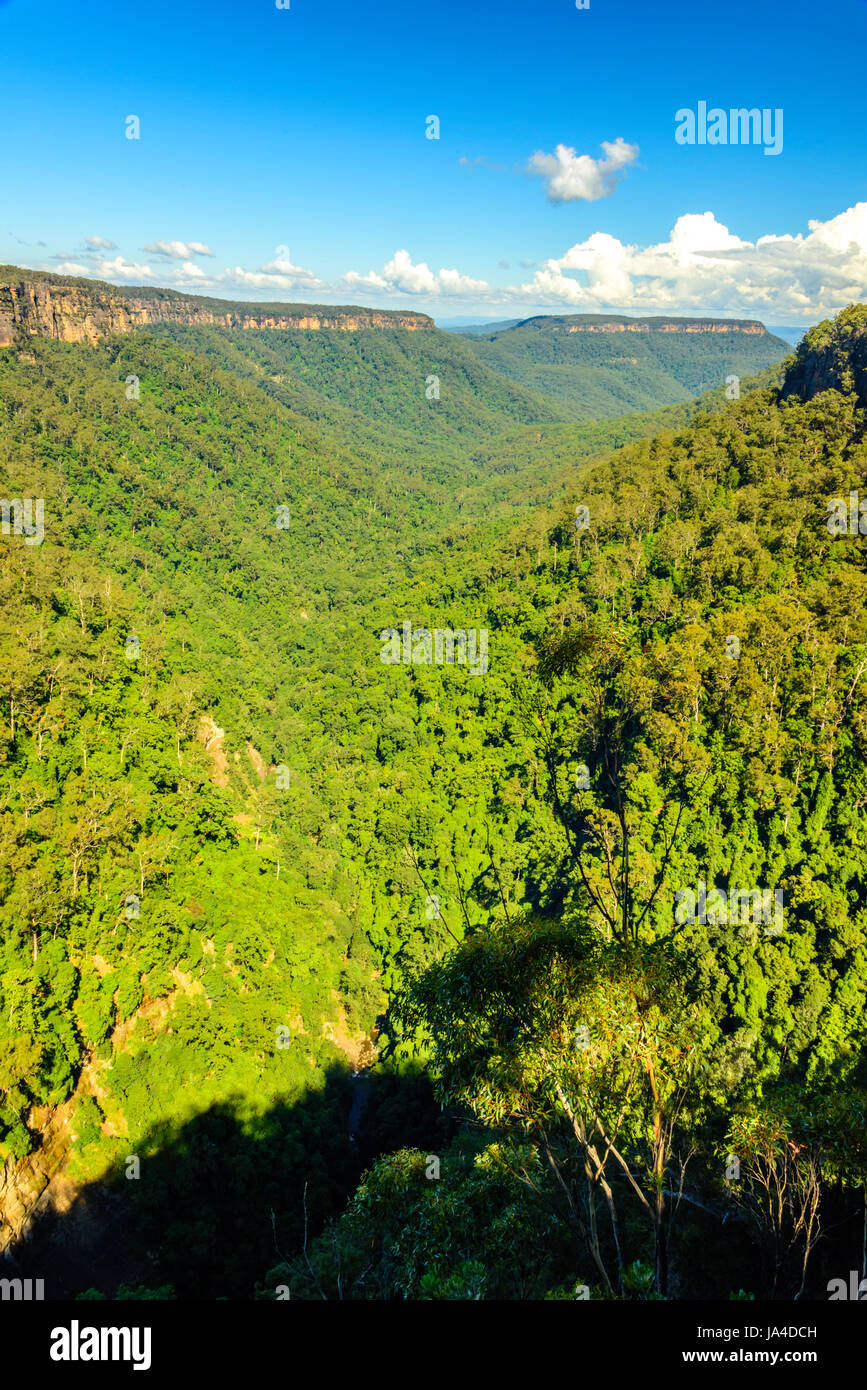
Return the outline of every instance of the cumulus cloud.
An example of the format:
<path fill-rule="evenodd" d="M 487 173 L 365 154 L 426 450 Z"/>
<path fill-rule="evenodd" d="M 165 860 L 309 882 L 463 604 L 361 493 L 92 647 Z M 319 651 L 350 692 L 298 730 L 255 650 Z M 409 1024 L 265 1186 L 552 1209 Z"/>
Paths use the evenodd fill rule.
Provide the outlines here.
<path fill-rule="evenodd" d="M 149 266 L 127 261 L 121 254 L 111 260 L 101 259 L 95 269 L 91 267 L 86 273 L 90 275 L 96 274 L 101 278 L 112 281 L 116 280 L 137 283 L 144 279 L 154 279 L 154 273 Z"/>
<path fill-rule="evenodd" d="M 321 288 L 323 283 L 312 271 L 293 264 L 289 258 L 287 248 L 279 248 L 280 252 L 285 254 L 253 271 L 238 267 L 224 273 L 219 277 L 221 281 L 233 283 L 242 288 L 265 289 L 290 289 L 301 288 L 306 289 Z"/>
<path fill-rule="evenodd" d="M 192 261 L 184 261 L 180 268 L 180 274 L 192 280 L 206 281 L 212 283 L 211 278 L 206 275 L 202 268 Z"/>
<path fill-rule="evenodd" d="M 552 202 L 595 201 L 610 196 L 627 167 L 637 159 L 640 147 L 628 143 L 620 136 L 613 142 L 601 142 L 605 158 L 595 159 L 586 154 L 578 155 L 573 147 L 558 144 L 553 155 L 538 151 L 529 160 L 527 172 L 545 179 L 547 197 Z"/>
<path fill-rule="evenodd" d="M 53 258 L 58 264 L 51 268 L 60 273 L 99 278 L 110 282 L 135 284 L 148 281 L 179 289 L 189 289 L 199 292 L 213 288 L 244 293 L 322 289 L 323 283 L 312 271 L 292 264 L 288 257 L 287 248 L 277 248 L 282 257 L 253 271 L 239 266 L 218 271 L 207 271 L 191 256 L 212 255 L 201 243 L 155 243 L 149 248 L 161 257 L 154 270 L 150 265 L 129 261 L 121 254 L 109 259 L 102 250 L 93 249 L 87 252 L 88 264 L 79 263 L 66 251 Z M 192 254 L 187 258 L 157 252 L 155 248 L 161 244 L 175 248 L 185 245 Z M 98 239 L 90 237 L 89 242 L 93 243 Z"/>
<path fill-rule="evenodd" d="M 735 235 L 710 212 L 680 216 L 665 242 L 645 247 L 626 244 L 607 233 L 596 232 L 558 258 L 549 259 L 528 284 L 509 288 L 510 297 L 543 305 L 569 306 L 588 311 L 616 308 L 627 311 L 675 313 L 692 310 L 776 316 L 819 317 L 834 313 L 851 301 L 867 297 L 867 202 L 858 204 L 826 222 L 810 220 L 808 234 L 765 234 L 752 243 Z"/>
<path fill-rule="evenodd" d="M 381 274 L 372 270 L 366 276 L 350 270 L 344 277 L 344 282 L 348 287 L 380 292 L 397 292 L 438 296 L 458 297 L 486 292 L 489 287 L 486 281 L 471 278 L 455 269 L 442 268 L 434 273 L 424 261 L 414 265 L 408 252 L 403 249 L 397 251 L 389 262 L 384 266 Z"/>
<path fill-rule="evenodd" d="M 117 250 L 117 244 L 110 240 L 99 236 L 85 237 L 85 245 L 93 251 L 108 250 Z"/>
<path fill-rule="evenodd" d="M 305 298 L 308 294 L 338 302 L 349 297 L 376 302 L 411 295 L 435 300 L 462 299 L 480 310 L 512 309 L 526 314 L 544 309 L 645 314 L 720 314 L 800 324 L 833 314 L 850 302 L 867 299 L 867 202 L 861 202 L 824 221 L 813 219 L 802 232 L 770 231 L 752 240 L 744 239 L 708 211 L 684 213 L 661 242 L 644 245 L 625 242 L 599 229 L 548 261 L 520 260 L 524 282 L 495 287 L 452 268 L 432 269 L 427 262 L 414 263 L 407 249 L 398 250 L 383 267 L 363 275 L 351 269 L 340 281 L 323 283 L 312 271 L 292 263 L 287 246 L 277 247 L 274 259 L 256 268 L 203 269 L 197 252 L 182 258 L 160 256 L 152 265 L 129 261 L 122 255 L 107 256 L 108 247 L 92 247 L 87 252 L 63 251 L 45 266 L 69 275 L 91 276 L 122 284 L 154 283 L 201 292 L 213 289 L 231 296 L 249 298 Z"/>
<path fill-rule="evenodd" d="M 163 261 L 155 271 L 150 265 L 127 260 L 121 253 L 110 259 L 102 251 L 92 250 L 87 253 L 88 263 L 84 265 L 65 253 L 52 257 L 56 264 L 51 267 L 57 273 L 95 278 L 113 283 L 139 284 L 149 281 L 180 289 L 193 288 L 200 290 L 216 286 L 219 282 L 219 277 L 208 275 L 191 259 L 179 264 Z"/>
<path fill-rule="evenodd" d="M 142 249 L 147 252 L 164 258 L 190 262 L 193 256 L 213 257 L 214 253 L 205 244 L 198 242 L 168 241 L 160 240 L 145 245 Z"/>
<path fill-rule="evenodd" d="M 380 292 L 387 291 L 391 288 L 388 281 L 382 276 L 371 270 L 366 276 L 350 270 L 344 277 L 344 282 L 351 288 L 358 288 L 370 291 Z"/>

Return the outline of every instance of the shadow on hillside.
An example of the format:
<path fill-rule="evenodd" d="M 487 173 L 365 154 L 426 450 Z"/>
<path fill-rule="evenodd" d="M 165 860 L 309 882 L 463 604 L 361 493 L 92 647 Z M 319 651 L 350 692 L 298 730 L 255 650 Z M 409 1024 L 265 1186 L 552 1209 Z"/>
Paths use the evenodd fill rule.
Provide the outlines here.
<path fill-rule="evenodd" d="M 406 1146 L 441 1155 L 455 1134 L 456 1123 L 438 1110 L 425 1075 L 372 1071 L 359 1078 L 333 1064 L 320 1084 L 294 1103 L 276 1105 L 264 1114 L 251 1116 L 241 1097 L 215 1105 L 183 1124 L 154 1126 L 138 1147 L 140 1177 L 126 1179 L 123 1162 L 114 1176 L 81 1186 L 66 1209 L 41 1217 L 2 1270 L 4 1277 L 44 1278 L 46 1299 L 66 1300 L 93 1288 L 112 1298 L 120 1285 L 153 1290 L 170 1284 L 180 1299 L 249 1299 L 270 1268 L 301 1254 L 306 1227 L 311 1240 L 344 1208 L 363 1171 L 380 1155 Z M 707 1169 L 687 1182 L 674 1219 L 669 1297 L 680 1300 L 725 1299 L 741 1288 L 761 1298 L 793 1299 L 800 1280 L 798 1247 L 787 1252 L 785 1274 L 774 1295 L 764 1238 Z M 863 1212 L 861 1193 L 830 1187 L 823 1198 L 823 1235 L 812 1258 L 803 1300 L 826 1300 L 828 1281 L 859 1267 Z M 646 1225 L 622 1184 L 616 1185 L 628 1260 L 652 1258 Z M 826 1087 L 852 1085 L 852 1076 L 831 1063 L 824 1080 Z M 573 1231 L 569 1268 L 584 1270 L 589 1262 Z M 486 1231 L 475 1229 L 465 1232 L 479 1259 L 487 1257 Z M 563 1240 L 571 1227 L 565 1207 L 557 1218 Z M 614 1269 L 614 1252 L 602 1231 L 605 1262 Z M 718 1130 L 728 1118 L 718 1113 L 712 1128 Z"/>
<path fill-rule="evenodd" d="M 299 1253 L 304 1241 L 305 1211 L 311 1239 L 343 1208 L 365 1168 L 380 1154 L 405 1146 L 437 1153 L 447 1144 L 453 1125 L 436 1106 L 426 1077 L 374 1071 L 358 1079 L 336 1064 L 327 1070 L 323 1084 L 293 1103 L 277 1105 L 262 1115 L 251 1115 L 240 1097 L 215 1105 L 185 1123 L 156 1125 L 137 1147 L 141 1176 L 127 1179 L 123 1162 L 115 1173 L 79 1188 L 66 1210 L 47 1213 L 34 1222 L 30 1237 L 16 1246 L 2 1272 L 8 1277 L 45 1278 L 45 1299 L 69 1299 L 93 1287 L 112 1297 L 120 1283 L 152 1289 L 171 1284 L 181 1299 L 246 1299 L 279 1256 Z"/>

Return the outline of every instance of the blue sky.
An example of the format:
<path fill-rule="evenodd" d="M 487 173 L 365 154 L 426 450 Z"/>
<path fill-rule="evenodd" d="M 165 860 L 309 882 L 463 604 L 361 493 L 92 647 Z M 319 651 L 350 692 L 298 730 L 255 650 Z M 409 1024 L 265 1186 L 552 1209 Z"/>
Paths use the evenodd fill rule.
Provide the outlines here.
<path fill-rule="evenodd" d="M 234 298 L 409 305 L 441 316 L 515 317 L 531 312 L 719 313 L 805 324 L 867 294 L 867 184 L 860 72 L 867 42 L 865 0 L 711 6 L 594 0 L 582 11 L 570 0 L 422 4 L 297 0 L 282 11 L 270 0 L 131 5 L 92 0 L 82 9 L 57 0 L 0 0 L 0 42 L 4 56 L 2 261 L 125 282 L 163 284 Z M 727 113 L 733 107 L 783 110 L 782 150 L 769 156 L 760 144 L 677 144 L 675 112 L 703 103 Z M 126 139 L 125 120 L 139 116 L 140 139 Z M 440 139 L 424 137 L 430 115 L 440 118 Z"/>

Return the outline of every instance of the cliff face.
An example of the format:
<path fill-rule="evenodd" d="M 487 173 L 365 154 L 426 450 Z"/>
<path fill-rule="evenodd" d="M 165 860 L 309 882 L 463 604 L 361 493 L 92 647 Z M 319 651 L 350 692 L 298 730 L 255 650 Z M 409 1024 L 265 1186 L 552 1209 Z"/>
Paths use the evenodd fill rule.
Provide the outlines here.
<path fill-rule="evenodd" d="M 0 1166 L 0 1258 L 6 1255 L 29 1233 L 35 1218 L 43 1210 L 51 1208 L 55 1194 L 51 1189 L 52 1180 L 58 1176 L 68 1154 L 70 1122 L 73 1103 L 71 1099 L 53 1111 L 45 1110 L 32 1113 L 28 1122 L 41 1132 L 41 1145 L 36 1151 L 19 1160 L 10 1159 Z"/>
<path fill-rule="evenodd" d="M 0 273 L 0 347 L 12 345 L 18 332 L 72 342 L 93 342 L 106 335 L 129 332 L 155 322 L 169 322 L 190 326 L 210 325 L 248 329 L 356 330 L 399 328 L 411 331 L 434 329 L 431 317 L 418 313 L 339 306 L 246 304 L 180 295 L 173 292 L 116 288 L 101 282 L 75 281 L 52 276 L 36 279 L 33 272 L 16 277 L 6 271 Z"/>
<path fill-rule="evenodd" d="M 832 389 L 845 393 L 856 392 L 860 406 L 867 406 L 867 304 L 851 305 L 832 320 L 826 320 L 809 330 L 797 348 L 781 389 L 781 397 L 794 396 L 807 401 L 824 390 Z"/>
<path fill-rule="evenodd" d="M 589 319 L 582 316 L 566 316 L 553 319 L 544 316 L 524 320 L 518 327 L 529 327 L 549 328 L 555 332 L 580 333 L 619 333 L 623 332 L 644 333 L 656 332 L 694 334 L 732 334 L 763 335 L 767 332 L 762 322 L 747 320 L 654 318 L 634 319 L 619 317 Z"/>

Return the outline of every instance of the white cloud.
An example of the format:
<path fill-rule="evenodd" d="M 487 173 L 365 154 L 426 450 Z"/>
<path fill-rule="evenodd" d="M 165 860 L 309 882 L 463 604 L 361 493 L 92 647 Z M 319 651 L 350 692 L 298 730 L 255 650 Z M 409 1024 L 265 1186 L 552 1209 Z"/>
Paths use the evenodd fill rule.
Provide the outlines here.
<path fill-rule="evenodd" d="M 743 248 L 747 244 L 729 232 L 728 228 L 716 221 L 714 215 L 709 211 L 702 214 L 684 214 L 677 221 L 672 231 L 670 241 L 673 248 L 685 259 L 692 252 L 702 255 L 710 251 L 719 251 Z"/>
<path fill-rule="evenodd" d="M 85 237 L 85 245 L 94 250 L 117 250 L 117 244 L 110 240 L 99 236 Z"/>
<path fill-rule="evenodd" d="M 439 288 L 437 278 L 424 261 L 414 265 L 408 252 L 404 249 L 396 252 L 393 257 L 383 268 L 383 276 L 388 284 L 408 293 L 423 293 L 436 294 Z"/>
<path fill-rule="evenodd" d="M 101 258 L 98 265 L 86 273 L 108 280 L 118 280 L 139 283 L 142 279 L 155 278 L 154 273 L 149 266 L 127 261 L 121 254 L 111 260 Z"/>
<path fill-rule="evenodd" d="M 373 291 L 387 291 L 389 287 L 389 282 L 374 271 L 370 271 L 366 276 L 353 271 L 349 271 L 344 277 L 345 283 L 351 287 L 357 287 Z"/>
<path fill-rule="evenodd" d="M 488 289 L 487 282 L 464 275 L 453 269 L 442 268 L 438 273 L 438 282 L 443 294 L 453 296 L 460 296 L 477 293 Z"/>
<path fill-rule="evenodd" d="M 306 282 L 312 285 L 318 286 L 322 283 L 312 271 L 293 264 L 288 255 L 288 248 L 278 248 L 279 252 L 286 251 L 284 257 L 279 255 L 275 260 L 260 267 L 259 273 L 282 277 L 294 283 Z"/>
<path fill-rule="evenodd" d="M 553 155 L 538 150 L 531 158 L 527 167 L 529 173 L 540 175 L 546 182 L 546 192 L 549 200 L 556 202 L 585 201 L 596 201 L 610 195 L 626 168 L 638 158 L 639 146 L 629 144 L 620 136 L 613 142 L 601 142 L 605 157 L 597 160 L 586 154 L 578 155 L 573 147 L 558 144 Z"/>
<path fill-rule="evenodd" d="M 103 254 L 95 251 L 90 253 L 89 264 L 85 265 L 66 257 L 55 257 L 59 263 L 51 267 L 57 273 L 95 278 L 113 283 L 139 284 L 145 281 L 152 281 L 179 289 L 192 288 L 199 290 L 215 286 L 218 282 L 218 278 L 206 275 L 200 266 L 190 260 L 178 265 L 162 263 L 156 271 L 148 265 L 128 261 L 122 254 L 110 259 Z"/>
<path fill-rule="evenodd" d="M 315 297 L 333 302 L 350 299 L 376 303 L 411 296 L 434 303 L 458 299 L 478 310 L 619 312 L 637 314 L 710 314 L 761 318 L 772 323 L 803 323 L 833 314 L 852 301 L 867 300 L 867 200 L 823 221 L 814 218 L 802 232 L 771 231 L 747 241 L 707 211 L 683 213 L 662 242 L 646 245 L 626 243 L 599 229 L 548 261 L 520 261 L 527 282 L 496 287 L 453 268 L 432 269 L 427 262 L 414 263 L 407 249 L 398 250 L 380 270 L 350 271 L 339 281 L 324 283 L 310 270 L 292 263 L 287 247 L 277 247 L 275 259 L 253 270 L 242 267 L 203 270 L 196 253 L 180 259 L 162 257 L 152 265 L 130 262 L 120 253 L 110 258 L 98 247 L 79 260 L 80 253 L 65 251 L 44 266 L 64 274 L 95 277 L 118 283 L 155 283 L 201 293 L 214 288 L 227 296 L 268 299 Z"/>
<path fill-rule="evenodd" d="M 223 273 L 218 277 L 221 282 L 234 284 L 243 288 L 266 289 L 320 288 L 323 282 L 311 271 L 302 267 L 293 265 L 288 259 L 278 259 L 267 264 L 254 271 L 249 271 L 239 266 Z"/>
<path fill-rule="evenodd" d="M 710 213 L 681 215 L 664 243 L 643 247 L 625 244 L 607 233 L 597 232 L 568 249 L 562 257 L 549 259 L 528 284 L 509 288 L 509 297 L 541 305 L 567 305 L 589 311 L 616 308 L 625 311 L 676 313 L 691 311 L 770 316 L 780 319 L 792 314 L 798 319 L 827 316 L 854 300 L 867 297 L 867 203 L 860 203 L 826 222 L 810 220 L 808 234 L 765 234 L 753 242 L 740 239 Z"/>
<path fill-rule="evenodd" d="M 196 255 L 200 256 L 213 257 L 214 253 L 204 244 L 199 242 L 167 241 L 161 240 L 146 244 L 143 248 L 146 252 L 170 259 L 189 261 Z"/>
<path fill-rule="evenodd" d="M 310 270 L 294 265 L 287 259 L 278 260 L 256 270 L 248 270 L 240 266 L 219 271 L 205 271 L 191 256 L 183 259 L 165 253 L 155 270 L 148 265 L 128 261 L 120 254 L 110 259 L 100 252 L 95 250 L 89 253 L 91 263 L 84 265 L 65 254 L 54 259 L 61 263 L 51 268 L 59 273 L 97 278 L 116 283 L 137 283 L 153 281 L 171 288 L 190 289 L 199 292 L 215 288 L 246 293 L 253 291 L 280 291 L 321 289 L 324 283 Z M 189 248 L 194 255 L 212 254 L 199 243 L 189 243 Z M 171 243 L 178 248 L 182 243 Z"/>
<path fill-rule="evenodd" d="M 489 289 L 487 282 L 469 277 L 454 269 L 443 268 L 434 273 L 424 261 L 414 265 L 408 252 L 403 249 L 397 251 L 389 262 L 384 266 L 381 274 L 371 270 L 366 276 L 350 270 L 344 277 L 344 284 L 354 289 L 359 288 L 379 292 L 420 294 L 432 296 L 459 297 L 484 293 Z"/>

